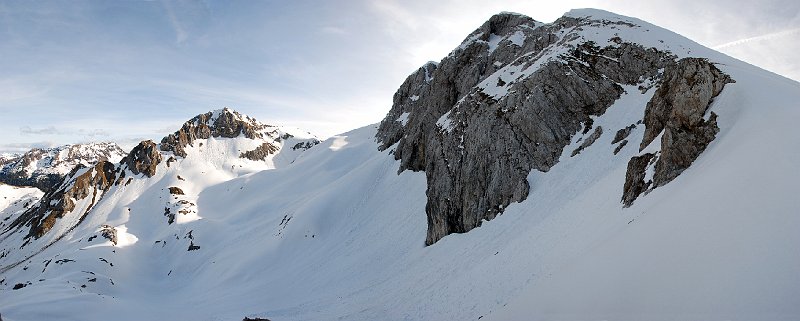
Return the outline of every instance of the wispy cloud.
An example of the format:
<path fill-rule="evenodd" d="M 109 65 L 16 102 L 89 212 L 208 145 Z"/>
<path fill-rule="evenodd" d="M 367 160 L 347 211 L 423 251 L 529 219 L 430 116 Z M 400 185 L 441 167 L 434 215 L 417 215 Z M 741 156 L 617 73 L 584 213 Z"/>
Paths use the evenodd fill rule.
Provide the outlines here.
<path fill-rule="evenodd" d="M 172 1 L 162 1 L 162 3 L 164 10 L 176 36 L 176 43 L 180 44 L 186 41 L 188 34 L 184 27 L 177 17 L 173 8 L 172 7 Z"/>
<path fill-rule="evenodd" d="M 751 37 L 744 38 L 715 46 L 712 48 L 718 50 L 748 43 L 754 41 L 771 39 L 789 37 L 794 37 L 800 35 L 800 27 L 792 29 L 769 33 Z M 797 41 L 799 38 L 790 38 L 786 40 L 793 41 Z"/>
<path fill-rule="evenodd" d="M 34 128 L 30 126 L 21 126 L 20 129 L 20 135 L 71 135 L 82 136 L 88 138 L 108 137 L 111 136 L 110 131 L 103 129 L 59 129 L 54 126 L 50 126 L 41 128 Z"/>

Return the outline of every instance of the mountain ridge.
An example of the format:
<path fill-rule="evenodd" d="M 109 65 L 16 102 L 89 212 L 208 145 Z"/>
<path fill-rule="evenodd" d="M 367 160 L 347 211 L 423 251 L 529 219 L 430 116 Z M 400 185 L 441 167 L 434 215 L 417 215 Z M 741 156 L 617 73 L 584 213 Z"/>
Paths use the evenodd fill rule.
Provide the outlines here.
<path fill-rule="evenodd" d="M 0 181 L 14 186 L 33 186 L 48 192 L 66 175 L 77 165 L 89 166 L 99 161 L 107 160 L 113 162 L 117 162 L 126 154 L 116 143 L 108 142 L 95 142 L 83 144 L 71 144 L 50 148 L 34 148 L 24 153 L 0 158 Z"/>

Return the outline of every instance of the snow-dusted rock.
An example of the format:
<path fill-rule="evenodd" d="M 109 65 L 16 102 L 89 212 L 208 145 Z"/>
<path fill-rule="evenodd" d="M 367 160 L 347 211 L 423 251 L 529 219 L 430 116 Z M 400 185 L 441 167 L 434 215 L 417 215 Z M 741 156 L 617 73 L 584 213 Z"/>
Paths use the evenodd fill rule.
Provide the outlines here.
<path fill-rule="evenodd" d="M 396 94 L 393 107 L 381 124 L 377 136 L 383 149 L 394 146 L 395 157 L 401 161 L 400 170 L 425 171 L 428 179 L 428 202 L 426 208 L 429 226 L 426 244 L 432 244 L 448 234 L 466 232 L 501 213 L 510 203 L 525 200 L 529 192 L 527 177 L 531 170 L 547 171 L 557 163 L 564 148 L 578 132 L 588 133 L 593 127 L 593 119 L 603 114 L 624 92 L 623 86 L 644 84 L 659 76 L 659 70 L 673 62 L 674 56 L 667 50 L 645 47 L 618 35 L 610 36 L 601 43 L 584 29 L 603 28 L 632 28 L 632 23 L 566 16 L 550 24 L 542 24 L 519 14 L 503 13 L 493 17 L 469 36 L 464 42 L 434 68 L 429 63 L 409 77 Z M 603 133 L 599 128 L 585 142 L 587 147 Z M 408 114 L 407 124 L 395 120 L 403 114 Z M 406 99 L 413 94 L 417 99 Z"/>
<path fill-rule="evenodd" d="M 99 143 L 76 144 L 44 149 L 36 148 L 20 155 L 13 155 L 0 158 L 0 181 L 14 186 L 31 186 L 36 187 L 46 192 L 58 185 L 64 177 L 77 165 L 91 166 L 100 161 L 118 162 L 126 154 L 117 144 L 108 142 L 97 142 Z"/>

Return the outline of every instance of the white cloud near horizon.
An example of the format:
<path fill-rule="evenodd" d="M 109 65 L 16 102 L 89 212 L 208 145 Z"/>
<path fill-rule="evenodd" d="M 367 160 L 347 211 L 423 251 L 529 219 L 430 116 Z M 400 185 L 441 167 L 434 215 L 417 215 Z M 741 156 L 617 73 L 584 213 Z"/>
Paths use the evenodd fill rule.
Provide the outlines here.
<path fill-rule="evenodd" d="M 677 32 L 710 47 L 718 46 L 723 52 L 788 77 L 800 80 L 800 66 L 795 58 L 799 42 L 800 2 L 781 0 L 751 1 L 735 0 L 648 2 L 628 0 L 587 1 L 567 0 L 556 3 L 502 0 L 494 1 L 353 0 L 335 1 L 248 2 L 206 1 L 155 1 L 141 2 L 55 1 L 29 2 L 0 0 L 0 71 L 0 111 L 7 126 L 0 126 L 0 152 L 46 141 L 61 144 L 81 142 L 97 138 L 134 144 L 129 141 L 144 138 L 158 140 L 196 114 L 228 106 L 268 123 L 300 127 L 324 137 L 380 121 L 391 106 L 394 93 L 405 77 L 427 61 L 438 61 L 493 14 L 503 11 L 518 12 L 549 23 L 571 8 L 595 7 L 639 18 Z M 25 125 L 31 132 L 54 127 L 58 132 L 31 135 L 19 130 Z"/>

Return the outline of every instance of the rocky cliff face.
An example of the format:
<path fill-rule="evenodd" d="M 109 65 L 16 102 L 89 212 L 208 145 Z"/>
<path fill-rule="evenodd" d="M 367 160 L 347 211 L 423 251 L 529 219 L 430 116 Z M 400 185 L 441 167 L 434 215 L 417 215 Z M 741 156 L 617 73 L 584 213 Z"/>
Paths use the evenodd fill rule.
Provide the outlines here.
<path fill-rule="evenodd" d="M 407 78 L 395 95 L 392 109 L 381 123 L 377 135 L 381 149 L 391 149 L 397 159 L 401 161 L 399 170 L 425 171 L 428 183 L 426 211 L 428 219 L 427 244 L 432 244 L 448 234 L 465 232 L 498 215 L 511 203 L 525 200 L 529 191 L 527 177 L 531 170 L 546 172 L 555 165 L 574 134 L 593 132 L 571 155 L 577 155 L 603 134 L 602 128 L 594 128 L 592 119 L 603 114 L 624 92 L 623 85 L 639 85 L 644 92 L 660 78 L 663 69 L 675 65 L 675 57 L 669 52 L 646 47 L 618 36 L 603 39 L 603 46 L 587 37 L 584 30 L 593 27 L 612 29 L 637 27 L 627 22 L 565 16 L 550 24 L 542 24 L 522 15 L 504 13 L 495 16 L 467 37 L 465 41 L 439 63 L 428 63 Z M 662 112 L 645 117 L 649 123 L 665 122 Z M 677 143 L 685 137 L 678 134 L 670 136 Z M 624 139 L 632 127 L 618 134 Z M 666 164 L 662 170 L 674 173 Z M 699 84 L 685 83 L 693 88 Z M 675 87 L 679 91 L 687 88 Z"/>
<path fill-rule="evenodd" d="M 100 161 L 118 162 L 126 153 L 115 143 L 101 142 L 97 143 L 66 145 L 53 148 L 42 149 L 36 148 L 20 155 L 11 156 L 0 159 L 0 181 L 10 185 L 21 186 L 33 186 L 47 192 L 55 188 L 74 167 L 79 165 L 86 166 L 91 166 Z"/>
<path fill-rule="evenodd" d="M 719 131 L 716 114 L 712 112 L 706 117 L 707 111 L 713 100 L 723 89 L 725 85 L 734 81 L 707 60 L 698 58 L 685 58 L 666 68 L 662 82 L 647 106 L 643 120 L 646 127 L 643 139 L 640 145 L 640 151 L 645 149 L 660 135 L 660 147 L 651 152 L 635 157 L 629 161 L 622 201 L 626 206 L 630 206 L 639 195 L 655 188 L 666 184 L 673 180 L 692 164 L 714 138 Z M 652 177 L 646 177 L 645 173 L 650 166 L 654 167 Z"/>
<path fill-rule="evenodd" d="M 107 161 L 101 161 L 92 167 L 87 168 L 80 165 L 71 172 L 58 187 L 45 194 L 39 203 L 29 209 L 9 226 L 8 231 L 25 226 L 29 227 L 28 236 L 38 238 L 49 232 L 57 220 L 76 209 L 76 202 L 88 202 L 82 209 L 81 213 L 72 213 L 79 216 L 78 223 L 101 198 L 104 193 L 110 188 L 117 175 L 115 164 Z"/>

